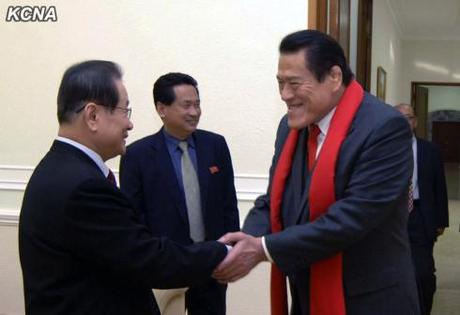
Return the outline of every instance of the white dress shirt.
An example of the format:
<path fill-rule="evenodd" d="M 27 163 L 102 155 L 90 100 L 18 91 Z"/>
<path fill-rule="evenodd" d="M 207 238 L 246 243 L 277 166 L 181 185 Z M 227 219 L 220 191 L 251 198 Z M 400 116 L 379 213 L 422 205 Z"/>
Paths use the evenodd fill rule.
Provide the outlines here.
<path fill-rule="evenodd" d="M 104 175 L 106 177 L 107 177 L 109 173 L 109 169 L 107 165 L 106 166 L 104 162 L 99 154 L 87 147 L 83 145 L 82 144 L 68 138 L 67 138 L 59 136 L 55 139 L 57 140 L 66 143 L 82 151 L 94 161 Z"/>
<path fill-rule="evenodd" d="M 414 135 L 412 138 L 413 162 L 413 166 L 412 185 L 412 192 L 413 200 L 415 200 L 419 199 L 418 177 L 417 153 L 418 148 L 417 147 L 417 143 L 416 138 Z"/>

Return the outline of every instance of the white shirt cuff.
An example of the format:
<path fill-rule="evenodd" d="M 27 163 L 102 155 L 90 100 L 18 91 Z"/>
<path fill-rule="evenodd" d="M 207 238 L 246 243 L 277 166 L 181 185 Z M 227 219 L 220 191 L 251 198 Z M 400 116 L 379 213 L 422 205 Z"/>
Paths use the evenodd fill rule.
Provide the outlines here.
<path fill-rule="evenodd" d="M 265 241 L 265 237 L 263 236 L 262 235 L 261 240 L 263 248 L 264 251 L 266 256 L 271 263 L 275 263 L 274 262 L 266 246 Z"/>

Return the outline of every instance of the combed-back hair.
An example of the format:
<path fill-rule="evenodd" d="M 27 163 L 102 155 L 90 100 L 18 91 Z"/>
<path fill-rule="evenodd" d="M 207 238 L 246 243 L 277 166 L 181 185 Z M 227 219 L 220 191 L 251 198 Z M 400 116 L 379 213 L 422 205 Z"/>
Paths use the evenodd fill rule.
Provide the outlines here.
<path fill-rule="evenodd" d="M 318 81 L 322 82 L 332 67 L 336 65 L 339 66 L 342 72 L 342 78 L 344 86 L 348 86 L 354 76 L 346 61 L 345 55 L 343 50 L 337 41 L 328 35 L 316 30 L 302 30 L 290 34 L 283 38 L 280 44 L 279 49 L 280 54 L 298 53 L 301 50 L 305 50 L 305 58 L 307 69 L 313 73 Z"/>
<path fill-rule="evenodd" d="M 166 105 L 171 105 L 175 100 L 176 96 L 174 92 L 174 87 L 180 85 L 190 85 L 194 87 L 199 95 L 198 84 L 194 78 L 189 75 L 183 73 L 176 72 L 172 73 L 168 73 L 159 77 L 154 84 L 153 89 L 153 97 L 155 106 L 157 106 L 157 103 L 160 102 Z"/>
<path fill-rule="evenodd" d="M 121 80 L 122 76 L 121 68 L 115 62 L 100 60 L 90 60 L 73 65 L 66 70 L 61 81 L 57 98 L 57 115 L 59 123 L 70 122 L 77 113 L 82 110 L 89 101 L 112 109 L 115 108 L 119 101 L 118 91 L 114 80 Z"/>

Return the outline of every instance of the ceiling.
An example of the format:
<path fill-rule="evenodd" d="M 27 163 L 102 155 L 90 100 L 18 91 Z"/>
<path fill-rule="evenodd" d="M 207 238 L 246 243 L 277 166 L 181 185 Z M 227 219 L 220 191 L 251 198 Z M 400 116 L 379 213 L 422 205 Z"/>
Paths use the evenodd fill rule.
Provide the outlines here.
<path fill-rule="evenodd" d="M 395 18 L 403 39 L 438 39 L 460 40 L 460 0 L 387 0 Z"/>

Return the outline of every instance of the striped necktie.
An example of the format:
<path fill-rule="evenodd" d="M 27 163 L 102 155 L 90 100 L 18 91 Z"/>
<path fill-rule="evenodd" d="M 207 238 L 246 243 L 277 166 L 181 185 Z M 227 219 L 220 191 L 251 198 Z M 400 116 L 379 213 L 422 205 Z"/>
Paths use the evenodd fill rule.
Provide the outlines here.
<path fill-rule="evenodd" d="M 309 128 L 308 145 L 308 170 L 311 172 L 313 168 L 316 158 L 316 153 L 318 145 L 318 143 L 317 139 L 320 133 L 320 129 L 319 128 L 316 124 L 312 124 Z"/>
<path fill-rule="evenodd" d="M 107 178 L 114 186 L 118 186 L 117 185 L 116 179 L 112 171 L 109 168 L 109 172 Z"/>

